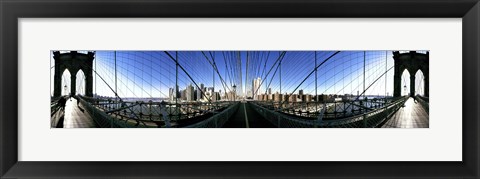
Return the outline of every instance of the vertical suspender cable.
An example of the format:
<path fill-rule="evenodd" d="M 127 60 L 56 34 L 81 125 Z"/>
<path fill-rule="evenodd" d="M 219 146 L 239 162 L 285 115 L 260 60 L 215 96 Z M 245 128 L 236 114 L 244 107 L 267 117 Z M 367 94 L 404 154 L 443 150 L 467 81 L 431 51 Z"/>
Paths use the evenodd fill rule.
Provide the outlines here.
<path fill-rule="evenodd" d="M 212 73 L 213 83 L 212 87 L 213 87 L 212 93 L 211 96 L 212 94 L 211 98 L 214 98 L 216 102 L 215 89 L 215 68 L 212 64 Z"/>
<path fill-rule="evenodd" d="M 248 94 L 248 88 L 247 90 L 248 86 L 248 69 L 249 57 L 249 53 L 247 50 L 246 55 L 246 65 L 245 70 L 246 68 L 245 81 L 245 96 L 249 95 Z"/>
<path fill-rule="evenodd" d="M 364 56 L 363 71 L 363 84 L 364 98 L 365 100 L 365 93 L 366 95 L 365 88 L 365 73 L 366 59 L 366 51 L 364 51 Z"/>
<path fill-rule="evenodd" d="M 118 94 L 117 87 L 117 70 L 116 55 L 116 51 L 114 51 L 114 64 L 115 78 L 115 93 Z"/>
<path fill-rule="evenodd" d="M 388 80 L 387 75 L 386 73 L 385 78 L 385 104 L 386 106 L 387 91 L 387 78 Z M 385 54 L 386 55 L 385 58 L 385 69 L 387 72 L 387 65 L 388 59 L 387 61 L 388 55 L 388 51 L 386 51 Z"/>
<path fill-rule="evenodd" d="M 176 83 L 174 89 L 175 87 L 175 109 L 177 110 L 175 110 L 177 114 L 175 115 L 179 115 L 178 112 L 178 92 L 179 94 L 178 89 L 178 51 L 176 51 L 175 59 L 176 63 Z"/>
<path fill-rule="evenodd" d="M 387 81 L 388 77 L 387 79 L 388 74 L 385 74 L 385 90 L 384 105 L 385 109 L 384 110 L 386 113 L 387 103 Z M 385 54 L 385 70 L 387 73 L 387 65 L 388 51 L 386 51 Z M 388 114 L 385 117 L 387 120 Z"/>
<path fill-rule="evenodd" d="M 117 103 L 118 96 L 117 83 L 117 64 L 116 55 L 116 51 L 114 51 L 114 64 L 115 68 L 114 66 L 115 70 L 115 91 L 116 95 L 115 99 L 115 103 Z M 113 128 L 113 119 L 111 119 L 111 128 Z"/>
<path fill-rule="evenodd" d="M 315 111 L 318 112 L 317 105 L 318 105 L 318 101 L 317 86 L 317 68 L 315 68 L 315 101 L 316 103 L 315 107 Z M 315 67 L 317 66 L 317 54 L 315 50 L 314 52 L 315 63 Z"/>
<path fill-rule="evenodd" d="M 97 97 L 97 75 L 95 75 L 95 94 Z M 94 58 L 95 56 L 94 61 L 95 59 L 95 72 L 96 70 L 97 65 L 96 61 L 99 59 L 96 58 L 98 54 L 95 54 Z"/>
<path fill-rule="evenodd" d="M 366 51 L 364 51 L 364 57 L 363 72 L 363 97 L 364 95 L 363 101 L 365 98 L 365 93 L 366 95 L 365 86 L 365 69 L 366 61 L 365 63 L 366 59 Z M 364 126 L 365 128 L 367 127 L 366 118 L 365 120 L 365 115 L 364 116 L 363 120 L 364 122 Z M 365 113 L 366 111 L 365 110 L 364 115 Z"/>
<path fill-rule="evenodd" d="M 279 64 L 279 76 L 280 90 L 280 94 L 282 94 L 282 82 L 281 73 L 282 75 L 281 70 L 282 68 L 281 67 L 282 61 L 280 61 Z M 280 52 L 279 52 L 280 54 L 282 53 Z M 288 98 L 287 99 L 288 101 Z"/>

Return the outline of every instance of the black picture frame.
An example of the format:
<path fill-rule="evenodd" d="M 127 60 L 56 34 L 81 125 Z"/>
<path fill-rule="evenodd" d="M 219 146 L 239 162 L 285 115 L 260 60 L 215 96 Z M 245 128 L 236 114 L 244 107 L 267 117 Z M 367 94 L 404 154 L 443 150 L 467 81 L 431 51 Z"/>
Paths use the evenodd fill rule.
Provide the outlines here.
<path fill-rule="evenodd" d="M 164 178 L 321 178 L 391 178 L 479 178 L 479 145 L 478 90 L 479 70 L 479 17 L 480 13 L 478 0 L 308 0 L 259 0 L 255 1 L 225 0 L 146 0 L 142 1 L 126 0 L 115 1 L 71 0 L 0 0 L 0 31 L 1 53 L 0 68 L 0 141 L 1 158 L 0 177 L 5 178 L 123 178 L 145 178 L 149 177 Z M 18 18 L 38 18 L 41 17 L 55 18 L 74 17 L 82 18 L 115 17 L 210 17 L 214 18 L 263 17 L 300 17 L 317 18 L 343 17 L 386 18 L 394 17 L 413 18 L 421 17 L 436 18 L 450 17 L 462 19 L 462 78 L 463 102 L 462 115 L 463 162 L 457 162 L 257 162 L 28 162 L 18 161 L 18 57 Z"/>

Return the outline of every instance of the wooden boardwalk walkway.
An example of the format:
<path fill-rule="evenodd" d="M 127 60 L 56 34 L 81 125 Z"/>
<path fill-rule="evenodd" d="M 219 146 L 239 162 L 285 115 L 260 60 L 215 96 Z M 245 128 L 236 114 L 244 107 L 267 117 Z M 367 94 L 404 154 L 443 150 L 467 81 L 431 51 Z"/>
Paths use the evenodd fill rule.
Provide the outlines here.
<path fill-rule="evenodd" d="M 78 104 L 76 98 L 71 98 L 67 100 L 67 101 L 65 109 L 65 114 L 62 119 L 59 115 L 63 115 L 63 111 L 59 110 L 53 117 L 60 117 L 60 119 L 59 123 L 63 122 L 63 126 L 62 124 L 57 125 L 57 127 L 70 128 L 94 128 L 96 127 L 94 122 L 92 118 L 89 114 L 79 102 Z"/>
<path fill-rule="evenodd" d="M 409 98 L 405 103 L 405 106 L 399 109 L 382 127 L 383 128 L 429 128 L 429 115 L 424 109 L 419 102 L 415 102 L 413 98 Z"/>

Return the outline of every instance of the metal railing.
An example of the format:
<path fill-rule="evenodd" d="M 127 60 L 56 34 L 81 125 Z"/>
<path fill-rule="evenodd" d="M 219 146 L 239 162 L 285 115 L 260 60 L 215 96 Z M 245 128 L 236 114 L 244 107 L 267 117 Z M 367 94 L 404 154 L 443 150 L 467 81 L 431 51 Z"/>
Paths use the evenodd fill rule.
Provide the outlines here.
<path fill-rule="evenodd" d="M 384 107 L 373 110 L 360 115 L 358 115 L 342 119 L 328 120 L 324 120 L 306 119 L 285 114 L 281 112 L 275 111 L 264 107 L 255 103 L 251 103 L 256 111 L 273 124 L 280 128 L 308 128 L 321 127 L 344 128 L 353 128 L 364 127 L 362 128 L 378 127 L 385 121 L 391 117 L 397 110 L 403 106 L 404 106 L 405 101 L 409 98 L 404 97 L 400 98 L 397 98 L 397 100 L 390 103 Z"/>
<path fill-rule="evenodd" d="M 63 124 L 58 124 L 61 122 L 63 122 L 63 120 L 59 120 L 63 117 L 64 117 L 64 112 L 66 112 L 62 108 L 59 103 L 59 99 L 63 97 L 65 96 L 63 96 L 61 97 L 55 98 L 51 98 L 51 108 L 50 106 L 51 112 L 51 128 L 55 128 L 61 126 L 63 126 Z"/>
<path fill-rule="evenodd" d="M 97 126 L 106 128 L 110 127 L 117 128 L 143 128 L 172 127 L 182 127 L 193 126 L 216 116 L 217 118 L 222 115 L 227 114 L 230 116 L 234 113 L 227 109 L 231 109 L 233 102 L 220 101 L 213 103 L 200 103 L 196 102 L 175 104 L 173 103 L 159 102 L 129 101 L 125 102 L 121 101 L 116 101 L 110 98 L 95 98 L 80 96 L 79 99 L 82 104 L 86 107 L 87 112 L 89 112 L 97 125 Z M 225 123 L 220 120 L 209 127 L 221 126 Z"/>
<path fill-rule="evenodd" d="M 327 108 L 326 109 L 323 118 L 326 119 L 334 119 L 345 118 L 365 113 L 366 112 L 378 109 L 383 108 L 388 104 L 399 99 L 400 98 L 371 98 L 373 99 L 357 100 L 349 100 L 333 102 L 317 102 L 313 101 L 305 102 L 290 102 L 286 103 L 270 101 L 254 101 L 256 104 L 271 110 L 278 111 L 286 114 L 290 114 L 296 116 L 311 118 L 316 118 L 319 114 L 319 112 L 325 104 Z"/>
<path fill-rule="evenodd" d="M 126 120 L 117 120 L 113 117 L 101 110 L 100 110 L 96 107 L 90 103 L 84 100 L 86 99 L 82 98 L 79 98 L 76 100 L 80 100 L 80 102 L 85 108 L 85 109 L 92 117 L 97 126 L 101 128 L 131 128 L 146 127 L 150 127 L 145 124 L 146 123 L 136 121 Z"/>
<path fill-rule="evenodd" d="M 422 96 L 418 95 L 414 97 L 418 100 L 416 101 L 419 101 L 421 105 L 427 113 L 428 115 L 429 111 L 429 98 L 427 97 Z"/>

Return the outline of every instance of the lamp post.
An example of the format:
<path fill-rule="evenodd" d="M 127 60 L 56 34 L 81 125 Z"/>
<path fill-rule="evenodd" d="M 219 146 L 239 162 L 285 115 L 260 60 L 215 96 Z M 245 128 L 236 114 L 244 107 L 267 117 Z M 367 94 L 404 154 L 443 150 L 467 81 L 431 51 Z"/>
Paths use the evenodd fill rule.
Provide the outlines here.
<path fill-rule="evenodd" d="M 64 88 L 64 93 L 67 94 L 67 85 L 65 85 Z"/>
<path fill-rule="evenodd" d="M 233 97 L 235 99 L 233 99 L 235 103 L 236 95 L 236 85 L 233 85 L 234 94 Z"/>

